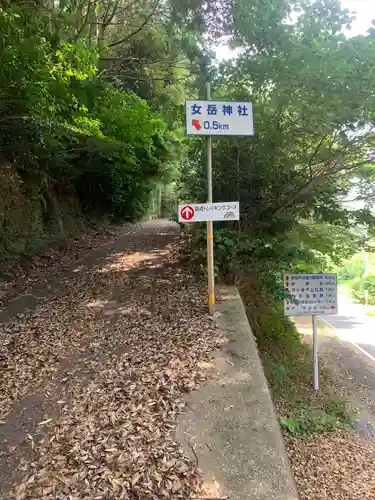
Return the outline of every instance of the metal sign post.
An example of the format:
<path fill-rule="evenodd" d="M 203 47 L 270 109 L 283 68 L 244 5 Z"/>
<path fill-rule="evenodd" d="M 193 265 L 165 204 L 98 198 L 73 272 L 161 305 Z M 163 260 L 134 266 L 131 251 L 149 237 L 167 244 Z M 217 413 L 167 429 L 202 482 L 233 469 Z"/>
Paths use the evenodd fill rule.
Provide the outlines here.
<path fill-rule="evenodd" d="M 208 289 L 208 301 L 210 314 L 213 314 L 215 310 L 215 291 L 214 270 L 214 266 L 213 225 L 213 221 L 207 221 L 207 267 Z M 206 155 L 207 183 L 207 202 L 212 203 L 213 199 L 212 176 L 212 137 L 209 135 L 205 137 Z M 211 100 L 211 86 L 209 82 L 206 85 L 206 99 Z"/>
<path fill-rule="evenodd" d="M 284 287 L 287 293 L 284 302 L 284 314 L 287 316 L 312 316 L 313 338 L 313 387 L 317 392 L 319 389 L 319 363 L 318 356 L 319 352 L 318 337 L 318 315 L 334 315 L 338 314 L 337 292 L 337 275 L 329 273 L 320 273 L 318 274 L 288 274 L 284 275 Z"/>
<path fill-rule="evenodd" d="M 207 221 L 207 260 L 209 313 L 213 314 L 215 309 L 214 257 L 213 232 L 213 221 L 239 220 L 239 202 L 213 203 L 212 172 L 212 136 L 254 136 L 253 119 L 253 108 L 251 102 L 235 101 L 211 101 L 211 85 L 206 83 L 206 100 L 186 101 L 186 134 L 192 136 L 205 136 L 205 148 L 207 179 L 207 204 L 179 205 L 179 221 L 185 223 Z"/>
<path fill-rule="evenodd" d="M 187 135 L 194 136 L 250 136 L 254 135 L 253 119 L 253 107 L 251 102 L 245 101 L 213 101 L 208 98 L 204 101 L 186 101 L 186 129 Z"/>
<path fill-rule="evenodd" d="M 239 202 L 223 202 L 211 203 L 191 204 L 180 204 L 178 207 L 178 219 L 179 223 L 184 223 L 207 222 L 207 260 L 209 312 L 213 315 L 215 308 L 214 272 L 213 232 L 213 221 L 234 221 L 240 219 L 240 213 Z M 209 189 L 213 190 L 210 184 Z"/>
<path fill-rule="evenodd" d="M 318 353 L 319 349 L 318 340 L 318 325 L 317 316 L 313 314 L 312 318 L 313 334 L 313 387 L 317 392 L 319 389 L 319 372 Z"/>

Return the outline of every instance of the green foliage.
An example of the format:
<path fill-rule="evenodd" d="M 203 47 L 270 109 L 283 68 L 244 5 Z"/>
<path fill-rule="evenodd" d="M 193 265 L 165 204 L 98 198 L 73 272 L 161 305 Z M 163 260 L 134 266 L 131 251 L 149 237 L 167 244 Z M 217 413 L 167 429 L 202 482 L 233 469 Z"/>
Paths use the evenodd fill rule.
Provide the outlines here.
<path fill-rule="evenodd" d="M 282 312 L 266 308 L 259 316 L 256 326 L 256 334 L 258 346 L 262 356 L 267 377 L 275 401 L 287 399 L 291 401 L 297 400 L 301 386 L 311 383 L 312 365 L 311 352 L 307 345 L 301 343 L 301 338 L 294 325 L 288 318 L 283 317 Z M 249 301 L 248 311 L 251 307 Z"/>
<path fill-rule="evenodd" d="M 292 321 L 283 315 L 282 304 L 268 298 L 257 276 L 248 272 L 242 275 L 239 281 L 239 287 L 251 325 L 256 336 L 258 348 L 263 360 L 264 367 L 274 399 L 277 402 L 286 398 L 290 400 L 297 398 L 300 388 L 310 384 L 312 373 L 312 357 L 309 347 L 301 342 L 301 336 Z"/>
<path fill-rule="evenodd" d="M 323 409 L 312 411 L 305 408 L 298 408 L 294 410 L 293 416 L 280 418 L 279 421 L 282 427 L 288 431 L 292 436 L 301 438 L 316 433 L 331 432 L 341 428 L 353 428 L 355 424 L 355 420 L 353 412 L 349 409 L 346 401 L 332 400 L 327 403 Z"/>
<path fill-rule="evenodd" d="M 44 192 L 55 190 L 78 194 L 83 211 L 107 213 L 116 218 L 134 219 L 143 215 L 148 209 L 150 194 L 157 181 L 170 180 L 175 158 L 176 138 L 172 141 L 164 120 L 148 103 L 131 91 L 126 91 L 100 78 L 98 72 L 98 51 L 87 46 L 84 38 L 78 38 L 73 44 L 64 38 L 64 30 L 59 31 L 58 39 L 56 30 L 64 25 L 64 19 L 58 16 L 53 22 L 42 8 L 37 18 L 38 9 L 30 4 L 16 5 L 0 10 L 0 98 L 0 154 L 3 162 L 11 165 L 21 182 L 28 181 L 42 185 Z"/>
<path fill-rule="evenodd" d="M 152 211 L 155 216 L 170 209 L 174 205 L 180 166 L 185 155 L 186 143 L 182 128 L 185 93 L 196 77 L 194 73 L 204 62 L 204 50 L 198 46 L 201 27 L 189 32 L 185 31 L 180 12 L 195 16 L 200 7 L 196 5 L 187 6 L 182 3 L 139 0 L 136 9 L 130 9 L 127 0 L 93 0 L 52 2 L 45 0 L 27 2 L 0 0 L 0 173 L 6 205 L 0 209 L 1 242 L 0 253 L 5 259 L 49 239 L 54 232 L 59 233 L 63 214 L 50 208 L 50 199 L 56 205 L 65 207 L 65 200 L 79 199 L 75 206 L 77 216 L 106 215 L 118 219 L 136 219 Z M 33 200 L 26 208 L 32 220 L 24 223 L 31 231 L 19 231 L 18 220 L 25 199 Z M 64 224 L 64 235 L 70 224 Z M 15 178 L 17 186 L 11 185 Z"/>
<path fill-rule="evenodd" d="M 351 281 L 351 288 L 354 296 L 362 302 L 365 302 L 366 294 L 366 289 L 368 292 L 368 303 L 374 305 L 375 305 L 375 276 L 369 276 L 365 278 L 364 277 L 358 278 Z"/>
<path fill-rule="evenodd" d="M 200 1 L 140 0 L 135 3 L 127 0 L 0 0 L 0 265 L 20 254 L 40 248 L 82 226 L 81 218 L 108 216 L 120 220 L 167 213 L 175 205 L 180 169 L 187 147 L 183 126 L 183 105 L 186 95 L 197 81 L 205 81 L 208 73 L 206 48 L 202 36 L 208 25 L 202 17 L 203 13 L 210 17 L 210 27 L 224 22 L 222 10 Z"/>
<path fill-rule="evenodd" d="M 336 271 L 338 276 L 339 282 L 342 286 L 343 292 L 347 292 L 348 295 L 353 296 L 361 302 L 365 302 L 366 296 L 366 289 L 368 292 L 368 304 L 375 304 L 375 278 L 374 274 L 375 270 L 375 256 L 372 250 L 372 242 L 368 241 L 366 246 L 367 250 L 366 253 L 362 250 L 349 259 L 344 261 L 342 266 L 338 267 Z M 369 275 L 366 278 L 366 270 Z"/>
<path fill-rule="evenodd" d="M 343 199 L 364 197 L 366 187 L 373 193 L 374 152 L 374 95 L 375 75 L 369 70 L 375 55 L 375 38 L 371 36 L 346 39 L 340 30 L 351 22 L 349 13 L 341 8 L 339 1 L 323 2 L 307 1 L 298 5 L 298 21 L 292 25 L 287 17 L 296 5 L 286 0 L 272 0 L 264 8 L 264 2 L 233 2 L 232 25 L 233 44 L 241 46 L 243 53 L 238 59 L 222 64 L 216 72 L 214 84 L 215 97 L 225 99 L 245 99 L 254 102 L 255 137 L 223 137 L 213 143 L 213 189 L 216 200 L 239 200 L 241 208 L 241 236 L 233 236 L 237 241 L 235 255 L 241 266 L 260 270 L 267 286 L 283 271 L 321 271 L 330 269 L 357 251 L 363 243 L 363 235 L 353 229 L 360 224 L 368 230 L 375 226 L 375 219 L 368 207 L 357 209 L 343 204 Z M 195 139 L 191 143 L 191 156 L 188 167 L 186 198 L 203 200 L 205 189 L 201 142 Z M 233 266 L 233 247 L 228 250 L 228 265 Z"/>
<path fill-rule="evenodd" d="M 346 281 L 352 279 L 362 277 L 365 273 L 365 262 L 367 262 L 369 274 L 375 274 L 375 254 L 373 251 L 373 243 L 370 239 L 370 241 L 366 241 L 365 250 L 366 248 L 366 254 L 363 249 L 359 252 L 358 252 L 349 259 L 345 260 L 336 270 L 339 277 L 341 277 L 342 281 Z"/>
<path fill-rule="evenodd" d="M 343 282 L 353 280 L 359 278 L 364 275 L 365 267 L 363 259 L 358 260 L 350 260 L 337 270 L 337 275 L 339 282 Z"/>
<path fill-rule="evenodd" d="M 247 232 L 240 231 L 229 223 L 221 224 L 215 224 L 214 240 L 216 280 L 235 283 L 243 270 L 250 269 L 260 278 L 267 294 L 275 300 L 284 299 L 284 290 L 282 276 L 282 272 L 321 272 L 334 268 L 334 262 L 338 262 L 355 249 L 354 237 L 348 232 L 343 232 L 338 237 L 334 226 L 311 225 L 302 220 L 292 230 L 271 235 L 264 232 L 254 232 L 251 238 Z M 193 228 L 186 251 L 192 263 L 205 272 L 206 258 L 206 229 L 204 225 L 200 228 Z"/>

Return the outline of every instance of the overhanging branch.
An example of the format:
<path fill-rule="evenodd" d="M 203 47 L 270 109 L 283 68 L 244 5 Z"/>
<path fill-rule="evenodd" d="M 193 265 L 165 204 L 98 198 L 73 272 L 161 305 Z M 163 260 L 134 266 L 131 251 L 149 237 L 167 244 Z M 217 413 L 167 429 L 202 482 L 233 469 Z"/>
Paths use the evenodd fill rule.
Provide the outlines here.
<path fill-rule="evenodd" d="M 107 46 L 111 48 L 126 42 L 127 41 L 140 32 L 149 22 L 156 12 L 156 11 L 159 6 L 161 0 L 157 0 L 151 12 L 144 21 L 138 28 L 122 39 L 112 43 Z"/>

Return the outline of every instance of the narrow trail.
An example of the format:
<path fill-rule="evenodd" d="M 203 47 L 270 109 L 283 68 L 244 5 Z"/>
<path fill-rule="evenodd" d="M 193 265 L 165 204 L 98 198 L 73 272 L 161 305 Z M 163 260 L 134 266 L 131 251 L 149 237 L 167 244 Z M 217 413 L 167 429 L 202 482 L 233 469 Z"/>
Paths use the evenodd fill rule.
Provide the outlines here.
<path fill-rule="evenodd" d="M 184 407 L 184 394 L 199 385 L 206 377 L 202 367 L 220 340 L 213 322 L 206 313 L 205 290 L 177 261 L 176 245 L 178 241 L 176 225 L 163 221 L 153 221 L 143 225 L 118 240 L 110 247 L 86 259 L 29 309 L 14 315 L 9 313 L 0 328 L 0 485 L 0 499 L 153 499 L 188 498 L 199 488 L 200 475 L 196 465 L 184 455 L 174 437 L 177 417 Z"/>

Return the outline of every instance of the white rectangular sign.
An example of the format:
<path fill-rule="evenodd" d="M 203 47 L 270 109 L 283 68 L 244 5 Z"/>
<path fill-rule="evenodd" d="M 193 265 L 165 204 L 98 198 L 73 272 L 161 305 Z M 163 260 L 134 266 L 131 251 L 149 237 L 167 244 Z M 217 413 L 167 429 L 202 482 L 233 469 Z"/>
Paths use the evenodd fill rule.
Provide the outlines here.
<path fill-rule="evenodd" d="M 214 101 L 189 101 L 186 101 L 186 125 L 187 135 L 232 136 L 250 136 L 254 135 L 253 120 L 253 110 L 252 103 L 248 102 Z"/>
<path fill-rule="evenodd" d="M 209 221 L 224 221 L 239 220 L 240 216 L 239 209 L 239 202 L 222 202 L 218 203 L 187 204 L 178 206 L 179 216 L 179 222 L 183 223 Z"/>
<path fill-rule="evenodd" d="M 291 274 L 284 274 L 284 286 L 290 297 L 284 300 L 284 313 L 288 316 L 335 315 L 338 313 L 337 304 L 337 278 L 336 274 L 323 273 L 317 274 Z"/>

